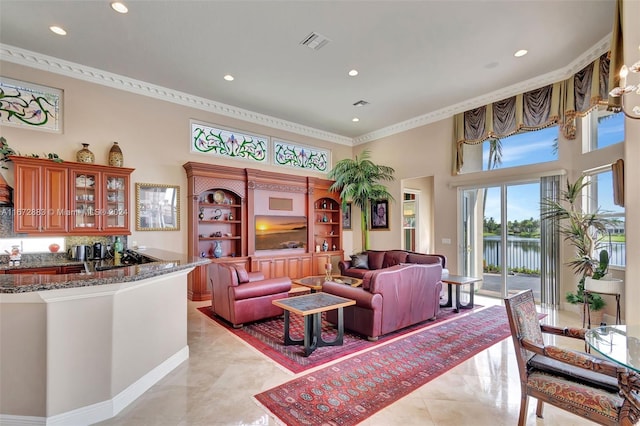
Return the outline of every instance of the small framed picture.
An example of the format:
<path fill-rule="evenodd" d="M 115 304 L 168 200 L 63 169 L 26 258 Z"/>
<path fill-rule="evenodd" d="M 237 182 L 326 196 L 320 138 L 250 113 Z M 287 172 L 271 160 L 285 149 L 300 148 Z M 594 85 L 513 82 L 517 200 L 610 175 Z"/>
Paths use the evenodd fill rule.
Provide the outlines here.
<path fill-rule="evenodd" d="M 352 228 L 351 222 L 352 208 L 352 202 L 347 202 L 346 207 L 342 209 L 342 219 L 343 229 L 347 230 L 351 230 Z"/>
<path fill-rule="evenodd" d="M 370 207 L 371 216 L 370 229 L 372 230 L 389 230 L 389 219 L 388 200 L 370 200 Z"/>

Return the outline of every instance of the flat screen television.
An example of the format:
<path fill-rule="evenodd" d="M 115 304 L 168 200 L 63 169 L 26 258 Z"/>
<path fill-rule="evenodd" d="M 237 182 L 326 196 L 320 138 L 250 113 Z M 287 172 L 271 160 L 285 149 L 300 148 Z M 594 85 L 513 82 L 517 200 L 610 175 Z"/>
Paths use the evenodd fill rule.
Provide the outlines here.
<path fill-rule="evenodd" d="M 257 215 L 255 218 L 255 244 L 256 250 L 268 250 L 291 249 L 304 248 L 307 244 L 307 218 L 303 216 L 285 216 Z"/>

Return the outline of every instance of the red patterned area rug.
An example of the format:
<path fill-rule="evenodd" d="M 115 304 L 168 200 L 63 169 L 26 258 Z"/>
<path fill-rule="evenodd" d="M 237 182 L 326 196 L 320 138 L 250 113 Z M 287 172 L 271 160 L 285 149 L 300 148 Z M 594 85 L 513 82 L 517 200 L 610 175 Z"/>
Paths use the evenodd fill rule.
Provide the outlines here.
<path fill-rule="evenodd" d="M 457 314 L 450 308 L 441 309 L 440 313 L 435 320 L 426 321 L 393 333 L 381 337 L 375 342 L 371 342 L 362 336 L 345 330 L 342 346 L 331 346 L 318 348 L 308 357 L 304 357 L 304 350 L 302 346 L 284 346 L 284 321 L 282 317 L 257 322 L 245 325 L 242 329 L 234 329 L 230 324 L 216 316 L 211 311 L 210 306 L 199 307 L 198 310 L 282 366 L 294 373 L 299 373 L 345 356 L 377 346 L 388 341 L 416 330 L 434 325 L 469 312 L 464 310 Z M 303 318 L 298 315 L 290 315 L 291 337 L 301 338 L 303 334 Z M 332 340 L 336 334 L 336 329 L 329 323 L 323 320 L 322 329 L 323 338 L 328 341 Z M 474 310 L 481 309 L 480 305 L 475 305 Z"/>
<path fill-rule="evenodd" d="M 487 308 L 412 334 L 310 373 L 254 396 L 257 403 L 266 409 L 282 423 L 288 425 L 355 425 L 459 364 L 510 335 L 506 312 L 504 306 L 492 306 Z"/>

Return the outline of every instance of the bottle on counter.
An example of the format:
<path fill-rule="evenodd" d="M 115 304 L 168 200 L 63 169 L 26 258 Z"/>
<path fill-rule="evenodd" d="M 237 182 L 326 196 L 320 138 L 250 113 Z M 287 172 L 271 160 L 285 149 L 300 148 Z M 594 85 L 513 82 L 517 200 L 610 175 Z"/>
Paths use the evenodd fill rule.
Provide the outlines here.
<path fill-rule="evenodd" d="M 114 248 L 114 264 L 119 266 L 121 258 L 123 249 L 123 244 L 119 237 L 115 237 Z"/>

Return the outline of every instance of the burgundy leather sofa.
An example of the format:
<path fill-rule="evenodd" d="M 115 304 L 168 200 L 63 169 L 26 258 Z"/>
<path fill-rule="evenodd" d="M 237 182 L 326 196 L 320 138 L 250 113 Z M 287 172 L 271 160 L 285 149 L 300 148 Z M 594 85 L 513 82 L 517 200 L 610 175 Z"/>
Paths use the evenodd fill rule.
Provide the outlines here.
<path fill-rule="evenodd" d="M 402 250 L 368 250 L 356 255 L 351 256 L 352 260 L 343 260 L 339 262 L 340 275 L 353 277 L 362 279 L 369 270 L 377 270 L 404 263 L 431 264 L 436 263 L 440 263 L 443 269 L 446 268 L 446 256 L 438 254 L 426 254 Z"/>
<path fill-rule="evenodd" d="M 334 282 L 325 282 L 321 291 L 355 300 L 357 305 L 344 308 L 344 328 L 361 334 L 374 342 L 380 336 L 429 319 L 435 318 L 440 311 L 440 295 L 442 288 L 442 266 L 439 262 L 432 264 L 409 264 L 397 265 L 382 269 L 370 271 L 364 276 L 362 286 L 356 287 Z M 337 310 L 327 312 L 327 321 L 337 324 Z"/>
<path fill-rule="evenodd" d="M 234 328 L 240 328 L 245 323 L 283 315 L 283 310 L 272 304 L 272 300 L 287 298 L 291 285 L 291 280 L 287 277 L 265 279 L 263 272 L 247 272 L 245 268 L 239 265 L 228 263 L 212 263 L 209 267 L 209 276 L 212 287 L 212 309 L 215 314 L 231 323 Z"/>

